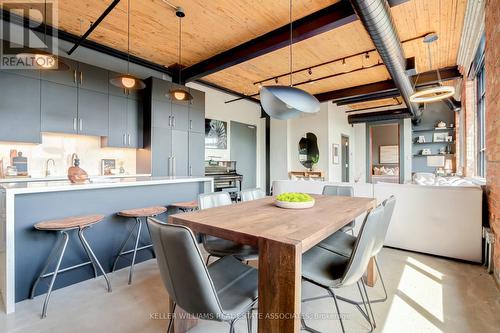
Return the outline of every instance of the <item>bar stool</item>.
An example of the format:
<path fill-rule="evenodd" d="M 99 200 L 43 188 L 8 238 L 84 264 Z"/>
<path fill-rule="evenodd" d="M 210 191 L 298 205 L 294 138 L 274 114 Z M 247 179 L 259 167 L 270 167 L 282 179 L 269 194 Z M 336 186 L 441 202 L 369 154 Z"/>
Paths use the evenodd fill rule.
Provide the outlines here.
<path fill-rule="evenodd" d="M 147 218 L 156 216 L 161 214 L 167 211 L 166 207 L 158 206 L 153 207 L 126 210 L 122 210 L 116 214 L 123 217 L 131 218 L 135 218 L 136 222 L 125 240 L 122 244 L 113 265 L 112 272 L 114 272 L 119 258 L 122 256 L 133 253 L 131 265 L 130 267 L 128 284 L 130 285 L 132 283 L 134 267 L 136 258 L 137 251 L 150 248 L 155 258 L 155 254 L 151 244 L 139 247 L 139 242 L 143 223 L 145 224 L 149 234 L 149 228 L 147 224 Z M 135 245 L 133 249 L 125 251 L 124 250 L 127 244 L 133 235 L 136 228 L 137 228 L 137 232 L 135 240 Z"/>
<path fill-rule="evenodd" d="M 94 272 L 94 276 L 97 277 L 97 273 L 96 266 L 97 266 L 105 279 L 107 284 L 108 293 L 112 291 L 110 282 L 100 263 L 96 257 L 84 235 L 83 232 L 95 224 L 102 221 L 104 217 L 103 215 L 89 215 L 83 216 L 72 217 L 56 220 L 45 221 L 35 224 L 35 229 L 43 231 L 57 231 L 62 235 L 51 251 L 43 270 L 33 284 L 30 295 L 30 299 L 34 298 L 37 286 L 42 279 L 52 276 L 42 309 L 42 318 L 46 317 L 47 310 L 50 297 L 54 283 L 58 274 L 64 272 L 87 265 L 91 264 Z M 61 263 L 66 250 L 69 239 L 68 231 L 78 230 L 78 235 L 81 243 L 90 261 L 62 269 L 60 269 Z M 58 254 L 54 272 L 50 273 L 45 272 L 54 261 L 56 254 Z"/>
<path fill-rule="evenodd" d="M 178 209 L 183 212 L 188 212 L 198 210 L 198 201 L 196 200 L 192 200 L 194 201 L 180 202 L 173 203 L 169 206 L 171 206 Z"/>

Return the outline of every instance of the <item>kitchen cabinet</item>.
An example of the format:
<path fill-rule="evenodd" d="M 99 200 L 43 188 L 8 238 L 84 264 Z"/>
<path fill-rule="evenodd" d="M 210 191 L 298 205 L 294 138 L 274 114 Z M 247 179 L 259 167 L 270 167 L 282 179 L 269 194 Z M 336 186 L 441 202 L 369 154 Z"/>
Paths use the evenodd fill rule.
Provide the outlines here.
<path fill-rule="evenodd" d="M 108 71 L 101 68 L 90 65 L 83 63 L 79 63 L 78 66 L 77 81 L 79 87 L 84 89 L 93 91 L 105 94 L 108 94 L 108 86 L 109 82 L 108 77 Z"/>
<path fill-rule="evenodd" d="M 142 101 L 122 97 L 109 95 L 109 135 L 101 139 L 101 145 L 105 147 L 136 148 L 143 148 L 143 138 Z"/>
<path fill-rule="evenodd" d="M 48 81 L 41 80 L 41 128 L 42 132 L 60 132 L 74 134 L 78 134 L 78 114 L 77 110 L 78 100 L 78 92 L 77 88 Z"/>
<path fill-rule="evenodd" d="M 166 101 L 159 101 L 152 99 L 152 126 L 154 127 L 167 128 L 171 128 L 171 111 L 172 107 L 170 102 Z"/>
<path fill-rule="evenodd" d="M 152 164 L 151 168 L 151 172 L 153 176 L 163 177 L 171 175 L 171 163 L 172 141 L 172 130 L 163 128 L 152 128 L 152 142 L 153 152 L 151 158 Z"/>
<path fill-rule="evenodd" d="M 194 132 L 203 133 L 205 132 L 205 93 L 194 89 L 190 89 L 190 93 L 192 94 L 193 98 L 192 102 L 189 106 L 189 130 Z"/>
<path fill-rule="evenodd" d="M 188 176 L 204 176 L 205 170 L 204 171 L 205 149 L 205 137 L 204 133 L 190 132 L 189 135 L 189 163 Z"/>
<path fill-rule="evenodd" d="M 108 136 L 108 95 L 84 89 L 78 89 L 78 134 L 98 136 Z"/>
<path fill-rule="evenodd" d="M 171 176 L 188 176 L 189 162 L 188 142 L 189 138 L 187 131 L 172 130 L 172 154 L 171 152 L 172 160 L 172 165 Z"/>
<path fill-rule="evenodd" d="M 62 71 L 54 70 L 45 70 L 41 71 L 41 78 L 43 81 L 47 81 L 68 86 L 75 87 L 78 85 L 78 62 L 69 59 L 61 58 L 64 63 L 69 66 L 69 70 L 60 70 Z"/>
<path fill-rule="evenodd" d="M 32 143 L 41 143 L 40 127 L 41 125 L 40 116 L 40 80 L 24 76 L 2 72 L 0 75 L 0 91 L 2 95 L 0 99 L 0 141 L 10 141 Z"/>
<path fill-rule="evenodd" d="M 173 103 L 172 102 L 171 113 L 171 118 L 172 116 L 171 125 L 172 129 L 187 131 L 188 131 L 189 125 L 189 109 L 187 105 L 181 105 Z"/>
<path fill-rule="evenodd" d="M 152 84 L 151 93 L 151 97 L 153 100 L 162 101 L 169 101 L 170 103 L 170 96 L 169 98 L 168 93 L 171 89 L 172 82 L 171 84 L 171 82 L 155 78 L 154 78 L 149 82 Z"/>

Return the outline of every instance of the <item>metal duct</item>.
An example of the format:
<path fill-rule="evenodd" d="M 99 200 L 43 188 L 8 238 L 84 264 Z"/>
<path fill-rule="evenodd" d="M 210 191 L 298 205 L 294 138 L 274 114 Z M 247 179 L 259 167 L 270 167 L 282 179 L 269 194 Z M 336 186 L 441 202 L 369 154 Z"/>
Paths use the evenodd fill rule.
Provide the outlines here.
<path fill-rule="evenodd" d="M 421 112 L 418 105 L 410 102 L 410 97 L 415 91 L 412 83 L 406 72 L 406 59 L 397 33 L 395 27 L 387 0 L 350 0 L 351 4 L 370 36 L 387 69 L 407 106 L 413 115 L 413 119 L 419 119 Z"/>

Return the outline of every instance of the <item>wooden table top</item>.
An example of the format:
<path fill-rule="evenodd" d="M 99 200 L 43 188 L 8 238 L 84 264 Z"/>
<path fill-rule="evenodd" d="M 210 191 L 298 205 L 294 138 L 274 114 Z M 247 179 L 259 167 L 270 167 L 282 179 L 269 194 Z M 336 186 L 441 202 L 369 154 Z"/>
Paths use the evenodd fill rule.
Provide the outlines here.
<path fill-rule="evenodd" d="M 274 206 L 275 197 L 271 197 L 193 212 L 173 215 L 169 217 L 170 223 L 184 225 L 190 228 L 195 232 L 199 232 L 245 244 L 257 246 L 259 238 L 265 238 L 289 244 L 300 244 L 303 253 L 357 217 L 376 206 L 376 199 L 370 198 L 313 195 L 316 202 L 314 207 L 301 210 L 285 209 Z"/>

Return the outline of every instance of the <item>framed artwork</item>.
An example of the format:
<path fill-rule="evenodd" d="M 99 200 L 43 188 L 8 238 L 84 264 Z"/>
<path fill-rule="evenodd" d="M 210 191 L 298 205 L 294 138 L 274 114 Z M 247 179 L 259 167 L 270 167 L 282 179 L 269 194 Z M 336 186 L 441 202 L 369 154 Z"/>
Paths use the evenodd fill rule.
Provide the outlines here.
<path fill-rule="evenodd" d="M 389 145 L 387 146 L 380 146 L 379 149 L 379 163 L 382 164 L 395 164 L 399 163 L 399 146 L 397 145 Z"/>
<path fill-rule="evenodd" d="M 340 145 L 338 144 L 332 144 L 332 160 L 333 164 L 339 164 L 340 162 L 339 155 Z"/>
<path fill-rule="evenodd" d="M 445 133 L 440 132 L 438 133 L 434 133 L 433 136 L 433 141 L 436 142 L 446 142 L 448 135 L 449 134 L 445 132 Z"/>
<path fill-rule="evenodd" d="M 205 119 L 205 148 L 212 149 L 227 149 L 227 122 L 218 120 L 210 119 Z"/>

